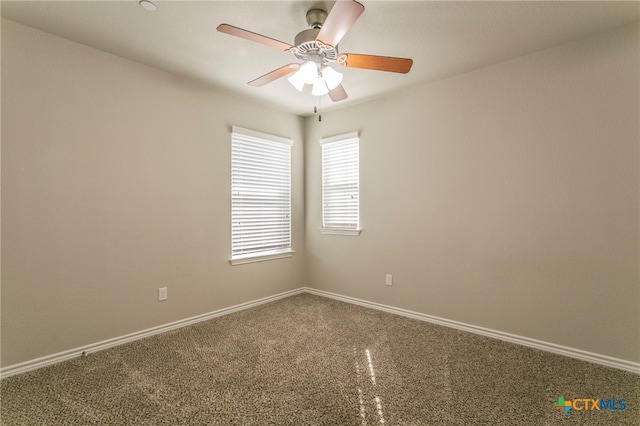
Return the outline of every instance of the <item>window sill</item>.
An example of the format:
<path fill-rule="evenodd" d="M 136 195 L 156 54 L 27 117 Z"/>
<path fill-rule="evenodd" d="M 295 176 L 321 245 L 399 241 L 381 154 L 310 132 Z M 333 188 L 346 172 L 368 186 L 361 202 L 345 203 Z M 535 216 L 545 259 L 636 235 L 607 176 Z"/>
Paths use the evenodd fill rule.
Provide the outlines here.
<path fill-rule="evenodd" d="M 362 229 L 352 229 L 332 228 L 320 228 L 320 232 L 323 234 L 332 235 L 340 235 L 355 236 L 359 236 L 362 231 Z"/>
<path fill-rule="evenodd" d="M 295 252 L 293 249 L 285 249 L 287 250 L 268 252 L 260 254 L 254 254 L 239 256 L 233 258 L 229 261 L 232 266 L 239 265 L 278 259 L 283 258 L 292 257 Z"/>

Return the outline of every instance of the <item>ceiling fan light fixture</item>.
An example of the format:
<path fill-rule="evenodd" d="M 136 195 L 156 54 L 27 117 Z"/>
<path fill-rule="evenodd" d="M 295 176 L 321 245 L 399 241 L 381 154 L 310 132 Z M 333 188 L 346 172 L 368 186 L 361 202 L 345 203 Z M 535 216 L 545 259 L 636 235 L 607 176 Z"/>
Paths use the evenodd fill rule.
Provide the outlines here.
<path fill-rule="evenodd" d="M 318 67 L 316 63 L 312 61 L 307 61 L 300 66 L 297 72 L 287 79 L 298 91 L 302 92 L 303 88 L 305 84 L 313 84 L 319 78 Z"/>
<path fill-rule="evenodd" d="M 288 77 L 288 81 L 299 91 L 302 92 L 303 88 L 304 88 L 305 82 L 302 75 L 301 75 L 300 71 L 295 72 L 292 76 Z"/>
<path fill-rule="evenodd" d="M 297 73 L 305 84 L 313 84 L 319 75 L 318 71 L 318 67 L 316 63 L 312 61 L 307 61 L 302 65 Z"/>
<path fill-rule="evenodd" d="M 340 85 L 343 79 L 343 75 L 327 65 L 322 72 L 322 76 L 324 79 L 329 90 L 333 90 Z"/>
<path fill-rule="evenodd" d="M 317 77 L 313 84 L 312 93 L 310 93 L 314 96 L 321 96 L 325 95 L 329 93 L 329 90 L 325 81 L 322 77 Z"/>

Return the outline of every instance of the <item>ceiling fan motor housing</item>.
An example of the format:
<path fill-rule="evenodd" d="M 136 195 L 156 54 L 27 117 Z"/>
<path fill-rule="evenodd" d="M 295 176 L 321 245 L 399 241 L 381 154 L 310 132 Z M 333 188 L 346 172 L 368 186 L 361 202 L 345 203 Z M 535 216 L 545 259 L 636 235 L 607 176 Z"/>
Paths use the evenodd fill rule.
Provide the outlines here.
<path fill-rule="evenodd" d="M 310 29 L 304 30 L 296 35 L 294 41 L 294 46 L 298 47 L 309 44 L 313 44 L 315 46 L 316 42 L 316 38 L 321 29 L 314 29 Z"/>
<path fill-rule="evenodd" d="M 297 34 L 294 40 L 295 47 L 291 49 L 297 58 L 304 61 L 309 60 L 313 60 L 320 64 L 324 64 L 336 61 L 338 56 L 337 46 L 331 46 L 320 43 L 316 39 L 327 17 L 327 12 L 321 9 L 310 9 L 306 16 L 307 22 L 311 28 L 303 31 Z"/>

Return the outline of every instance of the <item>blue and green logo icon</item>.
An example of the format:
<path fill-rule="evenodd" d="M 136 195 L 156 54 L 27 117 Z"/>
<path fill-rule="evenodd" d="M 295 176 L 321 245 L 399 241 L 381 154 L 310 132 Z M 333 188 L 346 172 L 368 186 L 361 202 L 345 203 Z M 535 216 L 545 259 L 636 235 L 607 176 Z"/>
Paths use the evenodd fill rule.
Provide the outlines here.
<path fill-rule="evenodd" d="M 607 410 L 616 411 L 621 411 L 626 410 L 627 406 L 624 398 L 615 400 L 613 399 L 604 399 L 600 398 L 596 399 L 584 398 L 579 398 L 571 400 L 566 400 L 561 395 L 553 406 L 557 409 L 565 414 L 568 414 L 570 410 L 581 411 L 603 411 Z"/>

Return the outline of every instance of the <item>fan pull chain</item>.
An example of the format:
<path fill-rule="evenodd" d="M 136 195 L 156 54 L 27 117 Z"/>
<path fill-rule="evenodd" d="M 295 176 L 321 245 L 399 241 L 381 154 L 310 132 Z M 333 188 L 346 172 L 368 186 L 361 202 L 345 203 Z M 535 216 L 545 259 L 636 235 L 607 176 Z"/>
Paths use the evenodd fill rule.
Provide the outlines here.
<path fill-rule="evenodd" d="M 314 106 L 314 114 L 318 114 L 318 121 L 321 122 L 322 120 L 320 110 L 320 97 L 317 97 L 318 103 L 318 105 Z"/>

